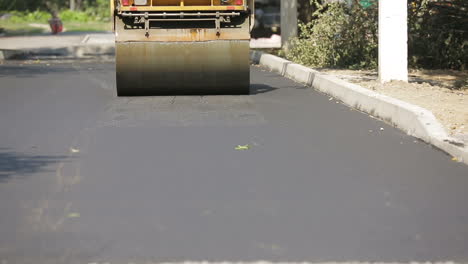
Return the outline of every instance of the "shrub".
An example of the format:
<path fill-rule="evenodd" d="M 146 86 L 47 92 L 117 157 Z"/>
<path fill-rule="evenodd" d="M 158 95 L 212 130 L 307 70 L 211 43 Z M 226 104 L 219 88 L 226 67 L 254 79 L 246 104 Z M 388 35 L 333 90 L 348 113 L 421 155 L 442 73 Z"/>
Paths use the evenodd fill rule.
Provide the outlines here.
<path fill-rule="evenodd" d="M 65 22 L 80 22 L 82 23 L 100 21 L 109 21 L 110 19 L 109 10 L 106 3 L 105 5 L 96 5 L 87 7 L 84 11 L 72 11 L 67 9 L 59 12 L 59 17 Z M 9 22 L 16 23 L 46 23 L 51 18 L 51 14 L 49 12 L 38 10 L 30 12 L 28 11 L 14 11 L 4 12 L 12 15 L 8 20 Z"/>
<path fill-rule="evenodd" d="M 378 52 L 378 11 L 377 0 L 355 0 L 352 9 L 341 3 L 322 4 L 321 0 L 311 0 L 315 5 L 310 8 L 315 11 L 312 16 L 312 22 L 301 24 L 299 37 L 291 41 L 291 46 L 285 53 L 286 57 L 297 62 L 315 67 L 368 68 L 375 68 L 377 64 Z M 468 54 L 468 31 L 466 27 L 468 23 L 468 0 L 408 0 L 408 42 L 409 64 L 413 67 L 463 70 L 467 70 Z"/>
<path fill-rule="evenodd" d="M 325 5 L 321 5 L 315 13 L 315 18 L 312 22 L 305 24 L 300 24 L 300 34 L 298 38 L 292 40 L 290 49 L 285 54 L 287 58 L 303 64 L 315 67 L 333 67 L 356 68 L 374 68 L 377 64 L 377 22 L 378 16 L 377 5 L 373 5 L 367 9 L 358 4 L 354 4 L 352 8 L 348 8 L 345 4 L 335 2 Z"/>
<path fill-rule="evenodd" d="M 50 17 L 50 15 L 48 12 L 36 10 L 37 11 L 30 12 L 26 12 L 14 11 L 8 12 L 12 15 L 9 19 L 10 22 L 17 23 L 32 23 L 36 22 L 41 23 L 46 23 Z"/>
<path fill-rule="evenodd" d="M 92 21 L 95 19 L 94 17 L 89 15 L 87 12 L 79 11 L 63 10 L 65 11 L 60 12 L 60 18 L 65 22 L 87 22 Z"/>
<path fill-rule="evenodd" d="M 467 46 L 468 32 L 466 26 L 468 23 L 468 18 L 466 15 L 468 11 L 468 1 L 464 0 L 450 0 L 452 1 L 440 0 L 435 2 L 426 0 L 411 0 L 409 8 L 409 45 L 410 65 L 415 67 L 434 68 L 445 68 L 463 70 L 467 68 L 468 56 L 468 44 Z"/>

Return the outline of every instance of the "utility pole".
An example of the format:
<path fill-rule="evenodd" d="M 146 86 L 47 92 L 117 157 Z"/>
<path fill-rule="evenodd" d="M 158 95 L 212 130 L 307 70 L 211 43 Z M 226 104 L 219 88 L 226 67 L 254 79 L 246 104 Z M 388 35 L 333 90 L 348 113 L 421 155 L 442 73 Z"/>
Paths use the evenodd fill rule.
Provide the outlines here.
<path fill-rule="evenodd" d="M 298 25 L 297 0 L 281 0 L 281 28 L 282 46 L 286 48 L 290 39 L 297 36 L 298 32 Z"/>
<path fill-rule="evenodd" d="M 407 0 L 379 0 L 379 42 L 378 46 L 379 54 L 379 79 L 382 84 L 393 80 L 403 81 L 408 82 L 408 43 L 407 8 Z"/>

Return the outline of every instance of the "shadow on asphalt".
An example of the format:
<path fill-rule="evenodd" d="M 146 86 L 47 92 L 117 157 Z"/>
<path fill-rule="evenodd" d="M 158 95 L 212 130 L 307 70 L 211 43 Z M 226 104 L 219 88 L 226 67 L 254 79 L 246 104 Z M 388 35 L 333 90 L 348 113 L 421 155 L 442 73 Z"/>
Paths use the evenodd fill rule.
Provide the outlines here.
<path fill-rule="evenodd" d="M 26 154 L 15 152 L 9 151 L 8 149 L 0 148 L 0 183 L 8 180 L 13 177 L 20 176 L 24 176 L 28 174 L 47 171 L 46 166 L 63 161 L 68 157 L 64 156 L 35 155 Z"/>
<path fill-rule="evenodd" d="M 53 73 L 66 73 L 76 71 L 73 67 L 58 67 L 54 66 L 54 67 L 43 65 L 4 65 L 0 67 L 0 77 L 13 76 L 23 78 L 28 78 L 34 77 L 38 75 L 41 75 Z"/>
<path fill-rule="evenodd" d="M 87 71 L 95 73 L 98 72 L 102 73 L 107 71 L 108 69 L 104 69 L 101 67 L 96 67 L 90 64 L 89 65 L 89 60 L 83 59 L 67 59 L 58 61 L 52 58 L 40 58 L 40 60 L 36 59 L 24 60 L 13 60 L 8 63 L 4 65 L 0 65 L 0 77 L 9 77 L 13 76 L 21 78 L 30 78 L 42 75 L 58 73 L 59 74 L 66 74 L 72 72 L 82 71 L 86 72 Z"/>
<path fill-rule="evenodd" d="M 251 84 L 250 87 L 250 94 L 252 95 L 266 93 L 279 89 L 268 85 L 262 84 Z"/>

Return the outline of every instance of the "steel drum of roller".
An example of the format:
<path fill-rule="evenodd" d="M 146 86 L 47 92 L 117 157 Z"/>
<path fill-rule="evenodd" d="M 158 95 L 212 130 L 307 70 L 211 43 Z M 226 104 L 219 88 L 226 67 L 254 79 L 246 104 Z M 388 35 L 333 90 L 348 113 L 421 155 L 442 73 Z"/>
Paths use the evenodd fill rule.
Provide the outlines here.
<path fill-rule="evenodd" d="M 129 0 L 127 7 L 123 0 L 114 1 L 114 23 L 116 38 L 116 69 L 117 91 L 118 96 L 175 95 L 205 95 L 248 94 L 250 81 L 249 66 L 249 45 L 251 24 L 252 19 L 248 3 L 241 0 L 219 0 L 216 6 L 216 0 L 211 1 L 196 0 L 180 0 L 184 5 L 171 6 L 169 2 L 179 2 L 179 0 L 169 1 L 149 1 L 142 0 L 138 4 Z M 198 5 L 188 5 L 192 2 Z"/>

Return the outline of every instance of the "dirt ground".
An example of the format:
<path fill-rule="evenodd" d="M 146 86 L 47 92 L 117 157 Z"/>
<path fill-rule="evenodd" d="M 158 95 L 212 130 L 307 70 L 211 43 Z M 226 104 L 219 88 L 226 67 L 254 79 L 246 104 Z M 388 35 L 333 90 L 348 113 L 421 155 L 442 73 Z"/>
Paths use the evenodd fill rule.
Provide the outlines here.
<path fill-rule="evenodd" d="M 361 85 L 361 86 L 392 97 L 420 106 L 429 110 L 434 114 L 445 127 L 449 134 L 468 143 L 468 71 L 430 70 L 410 70 L 409 83 L 401 82 L 392 82 L 384 84 L 379 84 L 377 72 L 373 71 L 338 70 L 334 69 L 321 69 L 320 71 L 334 75 L 349 82 Z"/>

